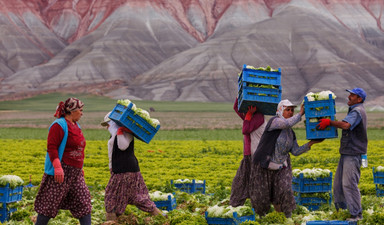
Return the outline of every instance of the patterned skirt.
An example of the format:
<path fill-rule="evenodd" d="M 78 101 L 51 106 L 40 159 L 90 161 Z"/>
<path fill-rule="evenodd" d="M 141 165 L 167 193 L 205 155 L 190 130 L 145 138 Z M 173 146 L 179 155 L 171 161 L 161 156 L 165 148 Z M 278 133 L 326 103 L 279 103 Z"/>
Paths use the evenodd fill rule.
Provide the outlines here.
<path fill-rule="evenodd" d="M 141 210 L 148 212 L 152 212 L 156 209 L 156 205 L 150 199 L 149 193 L 143 178 L 140 172 L 131 172 L 121 173 L 117 174 L 112 172 L 111 177 L 105 191 L 105 208 L 107 213 L 111 213 L 113 212 L 119 215 L 123 214 L 125 210 L 127 205 L 130 204 L 137 206 Z"/>
<path fill-rule="evenodd" d="M 233 180 L 231 190 L 230 202 L 229 204 L 234 207 L 245 205 L 244 204 L 247 198 L 250 198 L 249 191 L 249 183 L 251 172 L 251 167 L 252 159 L 251 155 L 245 155 L 241 162 L 236 174 Z"/>
<path fill-rule="evenodd" d="M 85 183 L 83 174 L 81 169 L 66 165 L 67 164 L 62 163 L 62 167 L 64 172 L 64 182 L 60 184 L 54 181 L 54 176 L 44 173 L 34 205 L 36 212 L 45 216 L 52 218 L 56 217 L 59 209 L 65 209 L 69 210 L 75 218 L 81 218 L 91 213 L 92 209 L 91 202 L 91 196 L 88 188 Z"/>
<path fill-rule="evenodd" d="M 280 170 L 269 170 L 261 167 L 260 164 L 256 164 L 252 163 L 251 175 L 250 180 L 250 195 L 252 206 L 255 210 L 255 211 L 259 216 L 263 216 L 267 214 L 270 209 L 270 204 L 276 205 L 280 205 L 281 211 L 284 212 L 286 217 L 291 217 L 292 211 L 296 208 L 296 204 L 293 193 L 292 186 L 292 171 L 291 164 L 289 156 L 287 160 L 288 166 Z"/>

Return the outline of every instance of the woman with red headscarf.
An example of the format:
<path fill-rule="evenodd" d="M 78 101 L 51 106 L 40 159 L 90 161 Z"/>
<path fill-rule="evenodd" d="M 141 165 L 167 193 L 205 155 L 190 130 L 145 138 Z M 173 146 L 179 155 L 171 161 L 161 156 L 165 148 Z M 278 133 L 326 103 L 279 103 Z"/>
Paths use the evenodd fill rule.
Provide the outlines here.
<path fill-rule="evenodd" d="M 84 160 L 84 151 L 86 143 L 85 139 L 78 123 L 83 114 L 83 102 L 76 98 L 69 98 L 64 102 L 60 102 L 56 109 L 56 113 L 54 115 L 57 119 L 50 125 L 47 142 L 47 151 L 45 163 L 45 170 L 35 202 L 35 209 L 38 214 L 37 218 L 36 225 L 46 225 L 50 219 L 55 217 L 60 209 L 68 209 L 74 217 L 79 219 L 81 225 L 91 225 L 91 210 L 92 210 L 90 193 L 85 183 L 82 167 Z"/>

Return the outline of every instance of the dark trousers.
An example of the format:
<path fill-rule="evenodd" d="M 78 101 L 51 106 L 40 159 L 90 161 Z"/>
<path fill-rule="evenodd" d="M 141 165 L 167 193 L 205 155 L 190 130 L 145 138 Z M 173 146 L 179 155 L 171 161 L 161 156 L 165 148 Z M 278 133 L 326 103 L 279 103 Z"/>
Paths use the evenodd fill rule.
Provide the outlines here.
<path fill-rule="evenodd" d="M 348 155 L 341 155 L 336 172 L 334 179 L 333 191 L 334 197 L 335 206 L 337 210 L 340 208 L 344 209 L 348 209 L 352 216 L 362 216 L 361 197 L 358 185 L 360 179 L 361 155 L 354 156 Z"/>

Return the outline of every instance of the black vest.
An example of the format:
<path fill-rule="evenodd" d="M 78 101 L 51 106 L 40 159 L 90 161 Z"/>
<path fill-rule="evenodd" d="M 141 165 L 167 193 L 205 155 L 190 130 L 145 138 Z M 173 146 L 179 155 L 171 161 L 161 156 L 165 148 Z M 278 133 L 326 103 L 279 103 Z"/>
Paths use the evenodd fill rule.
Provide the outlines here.
<path fill-rule="evenodd" d="M 112 155 L 112 169 L 113 173 L 117 173 L 134 172 L 138 172 L 140 171 L 138 161 L 134 154 L 134 141 L 133 139 L 127 149 L 123 151 L 118 148 L 117 141 L 117 134 L 115 137 Z"/>
<path fill-rule="evenodd" d="M 260 163 L 261 167 L 267 169 L 271 160 L 272 154 L 273 154 L 275 150 L 275 146 L 277 139 L 279 136 L 282 130 L 280 129 L 276 130 L 268 131 L 270 127 L 272 122 L 277 116 L 271 118 L 268 122 L 264 131 L 262 135 L 259 143 L 255 152 L 253 156 L 253 162 L 256 163 Z"/>
<path fill-rule="evenodd" d="M 366 154 L 367 152 L 367 146 L 368 142 L 367 135 L 367 118 L 365 109 L 362 103 L 361 105 L 354 107 L 351 111 L 355 111 L 360 115 L 362 120 L 361 121 L 353 130 L 348 129 L 346 130 L 342 129 L 342 136 L 340 142 L 340 148 L 339 150 L 340 154 L 349 155 L 357 155 Z"/>

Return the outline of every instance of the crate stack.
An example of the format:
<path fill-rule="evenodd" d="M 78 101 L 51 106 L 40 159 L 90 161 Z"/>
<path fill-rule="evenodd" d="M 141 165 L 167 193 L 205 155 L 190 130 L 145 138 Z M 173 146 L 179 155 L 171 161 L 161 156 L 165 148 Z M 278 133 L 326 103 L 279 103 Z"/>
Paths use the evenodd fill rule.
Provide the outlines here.
<path fill-rule="evenodd" d="M 246 68 L 248 66 L 244 64 L 240 75 L 238 79 L 238 108 L 239 112 L 243 113 L 247 112 L 249 106 L 256 106 L 258 111 L 266 115 L 275 115 L 276 113 L 278 103 L 281 101 L 281 95 L 282 91 L 281 86 L 281 70 L 279 67 L 278 71 L 266 71 Z M 268 86 L 271 88 L 263 88 Z"/>
<path fill-rule="evenodd" d="M 330 126 L 323 130 L 318 129 L 317 126 L 320 122 L 318 120 L 325 117 L 329 117 L 331 120 L 335 120 L 336 111 L 335 106 L 335 101 L 330 93 L 328 100 L 308 101 L 308 97 L 304 97 L 304 104 L 305 114 L 306 122 L 305 120 L 306 130 L 306 138 L 309 140 L 318 139 L 337 138 L 338 136 L 336 127 Z"/>
<path fill-rule="evenodd" d="M 294 192 L 295 196 L 295 200 L 297 204 L 304 206 L 310 210 L 318 210 L 322 204 L 326 203 L 331 204 L 332 200 L 332 172 L 330 172 L 329 177 L 320 178 L 320 177 L 315 179 L 311 178 L 304 178 L 303 173 L 300 173 L 299 177 L 293 177 L 292 182 L 292 188 Z M 324 193 L 325 195 L 329 195 L 329 199 L 325 198 L 318 197 L 317 193 Z"/>
<path fill-rule="evenodd" d="M 168 200 L 160 201 L 154 201 L 155 204 L 157 208 L 161 209 L 162 210 L 172 211 L 172 210 L 176 209 L 177 204 L 176 202 L 176 198 L 171 196 L 172 195 L 168 195 Z"/>
<path fill-rule="evenodd" d="M 375 187 L 376 189 L 376 193 L 377 197 L 381 197 L 384 196 L 384 172 L 380 171 L 375 171 L 375 167 L 373 167 L 373 175 Z"/>
<path fill-rule="evenodd" d="M 177 189 L 183 192 L 190 193 L 194 193 L 199 192 L 203 194 L 205 194 L 206 188 L 206 181 L 205 179 L 202 183 L 198 182 L 197 183 L 195 179 L 193 179 L 192 182 L 188 182 L 176 183 L 175 184 L 173 180 L 171 180 L 171 185 L 174 185 L 176 189 Z M 184 181 L 184 179 L 181 180 Z"/>
<path fill-rule="evenodd" d="M 239 217 L 237 214 L 237 212 L 233 212 L 233 218 L 226 218 L 212 217 L 208 217 L 208 213 L 206 210 L 205 214 L 205 218 L 207 222 L 207 224 L 212 225 L 219 225 L 224 224 L 233 225 L 237 225 L 242 223 L 246 221 L 255 221 L 255 216 L 254 209 L 252 209 L 253 213 L 253 215 Z"/>
<path fill-rule="evenodd" d="M 15 208 L 10 208 L 8 204 L 19 201 L 22 199 L 23 185 L 12 188 L 10 187 L 9 183 L 4 187 L 0 187 L 0 222 L 2 223 L 5 221 L 9 220 L 11 213 L 12 213 L 18 210 Z"/>
<path fill-rule="evenodd" d="M 122 104 L 117 104 L 112 111 L 109 118 L 115 122 L 120 126 L 124 126 L 131 130 L 134 136 L 144 142 L 149 143 L 160 128 L 160 124 L 156 126 L 158 127 L 154 127 L 150 124 L 144 119 L 135 113 L 132 109 L 134 103 L 130 103 L 128 106 L 120 105 Z"/>

